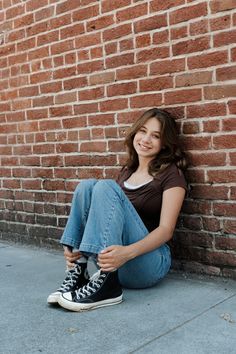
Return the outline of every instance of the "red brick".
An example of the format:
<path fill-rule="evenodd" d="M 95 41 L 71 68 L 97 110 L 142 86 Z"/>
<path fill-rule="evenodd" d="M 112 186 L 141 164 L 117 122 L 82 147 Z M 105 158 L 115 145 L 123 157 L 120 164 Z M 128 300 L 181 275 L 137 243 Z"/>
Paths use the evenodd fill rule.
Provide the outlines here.
<path fill-rule="evenodd" d="M 103 60 L 95 60 L 97 61 L 92 61 L 77 65 L 77 72 L 81 74 L 87 74 L 92 73 L 97 71 L 101 71 L 104 70 L 104 64 Z"/>
<path fill-rule="evenodd" d="M 15 189 L 19 189 L 21 188 L 21 184 L 20 180 L 16 179 L 3 179 L 2 183 L 3 187 L 4 188 Z"/>
<path fill-rule="evenodd" d="M 209 31 L 208 28 L 208 20 L 204 19 L 193 23 L 190 23 L 190 27 L 189 31 L 191 36 L 195 36 L 201 34 L 207 33 Z"/>
<path fill-rule="evenodd" d="M 207 150 L 210 148 L 211 144 L 211 140 L 209 136 L 199 137 L 193 137 L 195 138 L 185 136 L 182 140 L 184 145 L 187 150 Z"/>
<path fill-rule="evenodd" d="M 225 221 L 224 219 L 223 226 L 224 232 L 231 234 L 236 234 L 236 220 L 232 219 L 226 219 Z M 234 244 L 235 248 L 233 249 L 236 249 L 236 239 L 234 239 Z"/>
<path fill-rule="evenodd" d="M 95 142 L 92 141 L 88 142 L 82 142 L 80 145 L 79 151 L 82 152 L 105 152 L 106 150 L 106 142 L 102 141 L 98 142 L 99 141 Z"/>
<path fill-rule="evenodd" d="M 181 90 L 169 92 L 165 92 L 164 95 L 164 103 L 168 105 L 169 104 L 176 104 L 180 103 L 189 102 L 200 101 L 201 99 L 201 89 L 190 89 L 186 90 Z"/>
<path fill-rule="evenodd" d="M 136 48 L 145 47 L 147 47 L 151 45 L 151 38 L 150 34 L 145 34 L 137 36 L 136 36 L 135 40 L 135 44 Z"/>
<path fill-rule="evenodd" d="M 222 121 L 222 131 L 231 131 L 236 130 L 236 119 L 234 118 L 224 118 Z"/>
<path fill-rule="evenodd" d="M 105 126 L 110 125 L 114 125 L 115 117 L 114 119 L 114 114 L 98 114 L 96 115 L 89 115 L 88 118 L 88 126 L 101 125 Z"/>
<path fill-rule="evenodd" d="M 195 134 L 200 132 L 199 122 L 198 124 L 198 122 L 184 122 L 183 125 L 182 131 L 183 129 L 183 134 Z"/>
<path fill-rule="evenodd" d="M 132 50 L 134 47 L 134 39 L 123 39 L 125 40 L 121 40 L 119 43 L 120 49 L 121 52 L 126 51 Z"/>
<path fill-rule="evenodd" d="M 223 85 L 225 86 L 220 85 L 218 86 L 214 86 L 204 87 L 204 98 L 207 99 L 211 100 L 215 100 L 223 98 L 233 97 L 236 96 L 236 85 Z"/>
<path fill-rule="evenodd" d="M 133 108 L 140 108 L 145 107 L 149 108 L 161 105 L 162 101 L 162 95 L 158 93 L 156 94 L 148 94 L 136 96 L 130 98 L 130 107 Z"/>
<path fill-rule="evenodd" d="M 6 20 L 13 19 L 11 18 L 17 17 L 24 14 L 25 9 L 25 5 L 24 4 L 20 4 L 20 5 L 12 7 L 6 10 L 5 14 L 6 18 Z"/>
<path fill-rule="evenodd" d="M 54 6 L 50 6 L 52 7 L 44 8 L 36 12 L 35 13 L 35 20 L 36 22 L 44 19 L 52 17 L 54 13 Z"/>
<path fill-rule="evenodd" d="M 154 12 L 167 10 L 173 7 L 179 6 L 186 3 L 185 2 L 184 0 L 169 0 L 163 1 L 157 0 L 153 0 L 150 2 L 150 6 L 151 12 Z"/>
<path fill-rule="evenodd" d="M 213 17 L 210 21 L 210 30 L 212 31 L 216 31 L 225 29 L 230 27 L 230 15 L 223 15 L 225 16 L 214 18 Z"/>
<path fill-rule="evenodd" d="M 130 81 L 132 82 L 117 84 L 107 86 L 107 96 L 110 97 L 118 96 L 123 95 L 129 95 L 137 92 L 137 83 Z"/>
<path fill-rule="evenodd" d="M 235 148 L 236 134 L 226 134 L 228 135 L 214 136 L 213 139 L 213 147 L 216 149 L 228 149 Z"/>
<path fill-rule="evenodd" d="M 119 99 L 114 99 L 100 102 L 100 111 L 103 112 L 115 111 L 120 110 L 127 109 L 128 107 L 128 100 L 125 98 L 117 98 Z"/>
<path fill-rule="evenodd" d="M 201 71 L 203 72 L 199 72 L 187 74 L 177 75 L 176 78 L 176 87 L 187 86 L 192 86 L 202 84 L 212 83 L 212 76 L 213 72 L 211 71 Z"/>
<path fill-rule="evenodd" d="M 63 82 L 63 86 L 65 90 L 69 90 L 77 88 L 81 88 L 82 87 L 87 86 L 88 82 L 87 81 L 87 77 L 85 76 L 81 77 L 78 77 L 70 79 L 64 80 Z"/>
<path fill-rule="evenodd" d="M 79 23 L 60 29 L 60 39 L 63 40 L 67 38 L 78 36 L 84 33 L 85 32 L 84 25 L 82 23 Z"/>
<path fill-rule="evenodd" d="M 54 96 L 54 100 L 55 104 L 62 104 L 66 103 L 77 102 L 77 96 L 76 92 L 70 92 L 68 93 L 58 94 Z"/>
<path fill-rule="evenodd" d="M 232 114 L 236 114 L 236 100 L 230 100 L 229 102 L 228 100 L 229 113 Z"/>
<path fill-rule="evenodd" d="M 169 31 L 167 30 L 163 30 L 165 31 L 155 32 L 153 35 L 153 44 L 157 44 L 158 45 L 160 44 L 169 42 Z"/>
<path fill-rule="evenodd" d="M 135 22 L 134 23 L 134 33 L 138 33 L 148 31 L 155 30 L 159 28 L 166 27 L 167 25 L 167 15 L 165 14 L 160 14 L 162 15 L 157 15 L 150 17 L 146 19 L 141 19 Z"/>
<path fill-rule="evenodd" d="M 47 0 L 43 0 L 39 2 L 35 2 L 34 0 L 29 0 L 28 2 L 27 0 L 26 6 L 26 10 L 29 11 L 33 11 L 40 8 L 41 7 L 47 6 L 48 5 L 48 1 Z"/>
<path fill-rule="evenodd" d="M 49 93 L 55 93 L 61 91 L 62 91 L 62 83 L 60 82 L 51 82 L 49 83 L 48 83 L 40 85 L 40 90 L 42 94 Z"/>
<path fill-rule="evenodd" d="M 188 27 L 186 26 L 180 26 L 182 27 L 172 28 L 170 30 L 170 35 L 172 40 L 178 39 L 182 38 L 187 37 L 188 29 Z"/>
<path fill-rule="evenodd" d="M 232 154 L 230 151 L 229 155 L 230 159 L 230 165 L 236 166 L 236 152 L 232 152 Z"/>
<path fill-rule="evenodd" d="M 53 97 L 49 96 L 44 96 L 37 98 L 33 99 L 33 107 L 34 107 L 51 106 L 53 103 Z"/>
<path fill-rule="evenodd" d="M 213 203 L 213 215 L 217 216 L 221 216 L 234 217 L 236 214 L 236 203 L 215 203 L 217 202 Z"/>
<path fill-rule="evenodd" d="M 74 41 L 72 40 L 66 40 L 66 41 L 54 44 L 51 45 L 51 55 L 56 55 L 62 53 L 66 53 L 64 52 L 70 51 L 74 49 Z"/>
<path fill-rule="evenodd" d="M 75 115 L 78 114 L 83 114 L 94 113 L 98 111 L 98 104 L 96 103 L 88 103 L 90 104 L 85 104 L 75 105 L 74 108 Z"/>
<path fill-rule="evenodd" d="M 46 32 L 48 29 L 48 25 L 47 21 L 44 22 L 36 23 L 27 28 L 26 29 L 26 33 L 27 37 L 35 36 L 36 35 L 40 33 Z"/>
<path fill-rule="evenodd" d="M 129 20 L 137 18 L 141 16 L 147 15 L 148 11 L 148 4 L 146 3 L 142 4 L 139 4 L 128 9 L 124 9 L 116 12 L 116 18 L 117 22 L 120 22 Z"/>
<path fill-rule="evenodd" d="M 84 48 L 89 47 L 100 44 L 101 42 L 101 37 L 100 33 L 91 33 L 89 34 L 85 34 L 76 38 L 75 43 L 75 47 L 78 48 Z"/>
<path fill-rule="evenodd" d="M 211 133 L 220 131 L 220 121 L 218 120 L 210 120 L 206 121 L 203 121 L 203 132 L 211 132 Z"/>
<path fill-rule="evenodd" d="M 191 105 L 187 107 L 187 118 L 207 117 L 212 117 L 226 115 L 226 108 L 225 103 L 206 103 L 204 104 L 199 104 L 191 106 Z"/>
<path fill-rule="evenodd" d="M 195 38 L 197 39 L 191 39 L 177 43 L 172 45 L 173 54 L 174 56 L 196 52 L 207 50 L 210 46 L 210 37 L 204 36 L 206 37 Z"/>
<path fill-rule="evenodd" d="M 73 10 L 72 16 L 73 22 L 87 20 L 85 19 L 90 19 L 99 15 L 99 5 L 97 4 L 84 8 L 79 8 L 78 10 L 74 11 Z"/>
<path fill-rule="evenodd" d="M 152 63 L 151 62 L 150 69 L 150 73 L 151 75 L 155 75 L 160 74 L 158 75 L 164 74 L 168 74 L 186 70 L 185 69 L 185 60 L 181 58 L 182 59 L 167 60 L 163 60 Z"/>
<path fill-rule="evenodd" d="M 119 8 L 125 7 L 130 5 L 131 4 L 131 0 L 121 0 L 114 2 L 109 1 L 111 0 L 104 0 L 101 5 L 102 5 L 101 9 L 102 13 L 109 12 L 115 10 L 117 10 Z"/>
<path fill-rule="evenodd" d="M 193 200 L 195 201 L 186 200 L 183 205 L 183 212 L 187 214 L 201 214 L 209 216 L 211 213 L 211 202 L 210 202 L 206 200 Z"/>
<path fill-rule="evenodd" d="M 236 78 L 236 65 L 234 66 L 233 66 L 221 68 L 216 69 L 216 77 L 217 81 L 231 80 Z"/>
<path fill-rule="evenodd" d="M 63 166 L 63 157 L 58 155 L 54 155 L 50 156 L 43 156 L 41 157 L 42 165 L 43 166 L 51 167 L 52 166 Z"/>
<path fill-rule="evenodd" d="M 103 87 L 100 87 L 92 89 L 87 89 L 79 91 L 79 101 L 96 100 L 97 100 L 104 97 L 104 89 Z"/>
<path fill-rule="evenodd" d="M 201 3 L 196 5 L 191 6 L 187 6 L 183 8 L 181 8 L 170 13 L 170 25 L 188 21 L 191 19 L 194 19 L 202 16 L 206 16 L 207 14 L 207 4 L 205 3 Z"/>
<path fill-rule="evenodd" d="M 76 117 L 65 119 L 63 119 L 62 124 L 63 128 L 68 129 L 81 127 L 85 127 L 86 125 L 86 119 L 87 118 L 79 116 L 81 117 Z"/>
<path fill-rule="evenodd" d="M 109 68 L 114 68 L 127 65 L 131 65 L 134 64 L 134 53 L 126 53 L 128 54 L 117 55 L 110 58 L 107 58 L 105 61 L 106 66 L 109 70 Z"/>
<path fill-rule="evenodd" d="M 173 78 L 168 76 L 164 76 L 160 77 L 145 79 L 139 81 L 140 92 L 151 91 L 160 91 L 168 88 L 172 88 L 173 86 Z"/>
<path fill-rule="evenodd" d="M 105 44 L 105 53 L 106 55 L 110 55 L 118 52 L 118 42 L 113 42 L 111 43 Z"/>
<path fill-rule="evenodd" d="M 121 140 L 109 140 L 108 143 L 108 150 L 114 152 L 119 152 L 123 151 L 124 152 L 125 150 L 124 141 L 123 139 Z"/>
<path fill-rule="evenodd" d="M 33 36 L 33 38 L 30 38 L 23 41 L 20 41 L 18 44 L 17 42 L 16 48 L 17 46 L 17 51 L 27 51 L 31 49 L 31 48 L 35 48 L 36 46 L 36 40 Z"/>
<path fill-rule="evenodd" d="M 33 13 L 29 13 L 31 14 L 27 14 L 23 16 L 19 17 L 15 19 L 14 18 L 13 24 L 14 22 L 14 28 L 24 27 L 33 23 L 34 22 L 34 18 Z"/>
<path fill-rule="evenodd" d="M 90 51 L 91 59 L 100 58 L 104 57 L 103 56 L 103 47 L 95 47 L 97 48 L 92 48 Z"/>
<path fill-rule="evenodd" d="M 236 178 L 236 171 L 234 170 L 227 170 L 221 169 L 223 170 L 211 170 L 207 171 L 207 181 L 211 183 L 227 183 L 234 182 Z"/>
<path fill-rule="evenodd" d="M 216 218 L 210 217 L 203 217 L 202 220 L 203 224 L 203 228 L 208 231 L 211 231 L 216 232 L 221 230 L 220 220 Z"/>
<path fill-rule="evenodd" d="M 163 46 L 165 47 L 154 48 L 146 49 L 142 50 L 137 53 L 137 62 L 140 63 L 141 63 L 152 60 L 152 61 L 156 59 L 165 58 L 169 56 L 170 50 L 168 46 L 167 47 Z"/>
<path fill-rule="evenodd" d="M 206 54 L 196 55 L 187 59 L 188 68 L 191 69 L 202 68 L 214 66 L 221 65 L 228 62 L 228 55 L 227 51 L 216 51 L 218 52 L 214 52 Z"/>
<path fill-rule="evenodd" d="M 72 107 L 70 106 L 63 106 L 59 107 L 50 107 L 49 109 L 49 113 L 50 117 L 61 117 L 68 116 L 72 115 Z"/>
<path fill-rule="evenodd" d="M 115 80 L 115 72 L 111 71 L 112 72 L 104 72 L 97 74 L 92 75 L 89 77 L 89 81 L 90 85 L 95 85 L 108 83 L 116 81 Z"/>
<path fill-rule="evenodd" d="M 131 24 L 122 24 L 122 25 L 110 28 L 111 29 L 104 30 L 103 35 L 102 33 L 103 41 L 115 40 L 124 36 L 130 35 L 132 33 L 132 29 Z"/>
<path fill-rule="evenodd" d="M 70 67 L 59 69 L 53 72 L 53 79 L 56 79 L 67 78 L 71 76 L 74 76 L 76 73 L 76 66 L 71 66 L 73 67 Z"/>
<path fill-rule="evenodd" d="M 191 195 L 192 198 L 197 199 L 205 199 L 207 195 L 207 199 L 210 200 L 219 200 L 219 199 L 223 200 L 227 200 L 228 198 L 229 192 L 229 188 L 227 187 L 222 186 L 206 185 L 194 185 L 196 186 L 192 186 Z"/>
<path fill-rule="evenodd" d="M 236 30 L 232 30 L 228 31 L 222 32 L 215 34 L 214 33 L 213 39 L 213 43 L 214 47 L 219 47 L 225 45 L 231 44 L 236 42 Z"/>
<path fill-rule="evenodd" d="M 81 5 L 81 2 L 77 0 L 68 0 L 70 1 L 65 1 L 59 4 L 57 4 L 56 9 L 56 14 L 59 14 L 73 10 L 77 8 Z"/>
<path fill-rule="evenodd" d="M 107 16 L 102 16 L 94 20 L 87 21 L 86 26 L 87 33 L 88 32 L 96 30 L 99 30 L 108 27 L 112 25 L 114 25 L 114 20 L 113 15 L 105 15 Z"/>
<path fill-rule="evenodd" d="M 210 3 L 210 8 L 212 13 L 216 13 L 218 12 L 225 11 L 233 9 L 235 9 L 236 5 L 236 1 L 234 0 L 223 0 L 225 1 L 217 0 L 211 0 Z"/>

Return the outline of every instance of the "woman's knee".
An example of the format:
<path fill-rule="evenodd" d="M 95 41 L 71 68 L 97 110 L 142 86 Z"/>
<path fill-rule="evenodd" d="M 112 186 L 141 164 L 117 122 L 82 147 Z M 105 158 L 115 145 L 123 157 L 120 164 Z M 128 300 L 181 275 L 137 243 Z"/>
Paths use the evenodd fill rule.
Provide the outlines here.
<path fill-rule="evenodd" d="M 97 182 L 97 180 L 95 179 L 88 179 L 80 181 L 78 185 L 76 186 L 75 193 L 77 193 L 82 190 L 88 190 L 93 189 L 93 188 Z"/>
<path fill-rule="evenodd" d="M 94 188 L 94 192 L 110 193 L 109 192 L 109 190 L 115 190 L 119 187 L 115 181 L 111 179 L 102 179 L 104 180 L 99 180 Z"/>

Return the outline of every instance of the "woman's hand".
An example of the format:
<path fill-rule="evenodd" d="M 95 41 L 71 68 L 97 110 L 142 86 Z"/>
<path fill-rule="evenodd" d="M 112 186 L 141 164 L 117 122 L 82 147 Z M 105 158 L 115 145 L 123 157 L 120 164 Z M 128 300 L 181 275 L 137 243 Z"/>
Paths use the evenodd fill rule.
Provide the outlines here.
<path fill-rule="evenodd" d="M 65 249 L 64 250 L 64 256 L 66 260 L 66 264 L 68 268 L 73 268 L 75 265 L 75 261 L 79 259 L 82 255 L 79 251 L 77 252 L 72 252 L 67 248 Z"/>
<path fill-rule="evenodd" d="M 115 270 L 122 266 L 124 264 L 130 259 L 128 250 L 127 246 L 113 245 L 112 245 L 101 251 L 101 252 L 98 256 L 98 264 L 103 272 L 110 272 Z"/>

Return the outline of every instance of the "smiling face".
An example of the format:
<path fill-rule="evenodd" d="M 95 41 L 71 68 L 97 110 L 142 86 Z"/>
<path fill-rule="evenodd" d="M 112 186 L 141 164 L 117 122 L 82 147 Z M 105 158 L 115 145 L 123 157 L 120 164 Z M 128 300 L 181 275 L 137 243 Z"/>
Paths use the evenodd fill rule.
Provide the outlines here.
<path fill-rule="evenodd" d="M 133 145 L 138 155 L 139 159 L 141 158 L 146 160 L 149 161 L 156 157 L 156 156 L 160 151 L 162 147 L 160 136 L 161 136 L 161 123 L 155 118 L 150 118 L 143 124 L 136 133 L 133 140 Z"/>

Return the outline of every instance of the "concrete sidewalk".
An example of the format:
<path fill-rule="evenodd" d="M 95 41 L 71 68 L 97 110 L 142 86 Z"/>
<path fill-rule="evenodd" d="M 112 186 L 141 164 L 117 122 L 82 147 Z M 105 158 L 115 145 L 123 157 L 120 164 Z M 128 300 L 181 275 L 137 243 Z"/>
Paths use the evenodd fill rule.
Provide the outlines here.
<path fill-rule="evenodd" d="M 64 278 L 64 259 L 60 252 L 0 243 L 0 350 L 1 354 L 52 353 L 62 354 L 89 353 L 116 353 L 195 354 L 236 353 L 236 282 L 231 280 L 180 274 L 173 272 L 155 288 L 141 290 L 124 290 L 124 296 L 125 300 L 122 304 L 82 313 L 69 312 L 59 307 L 49 307 L 46 302 L 47 295 L 56 288 Z"/>

